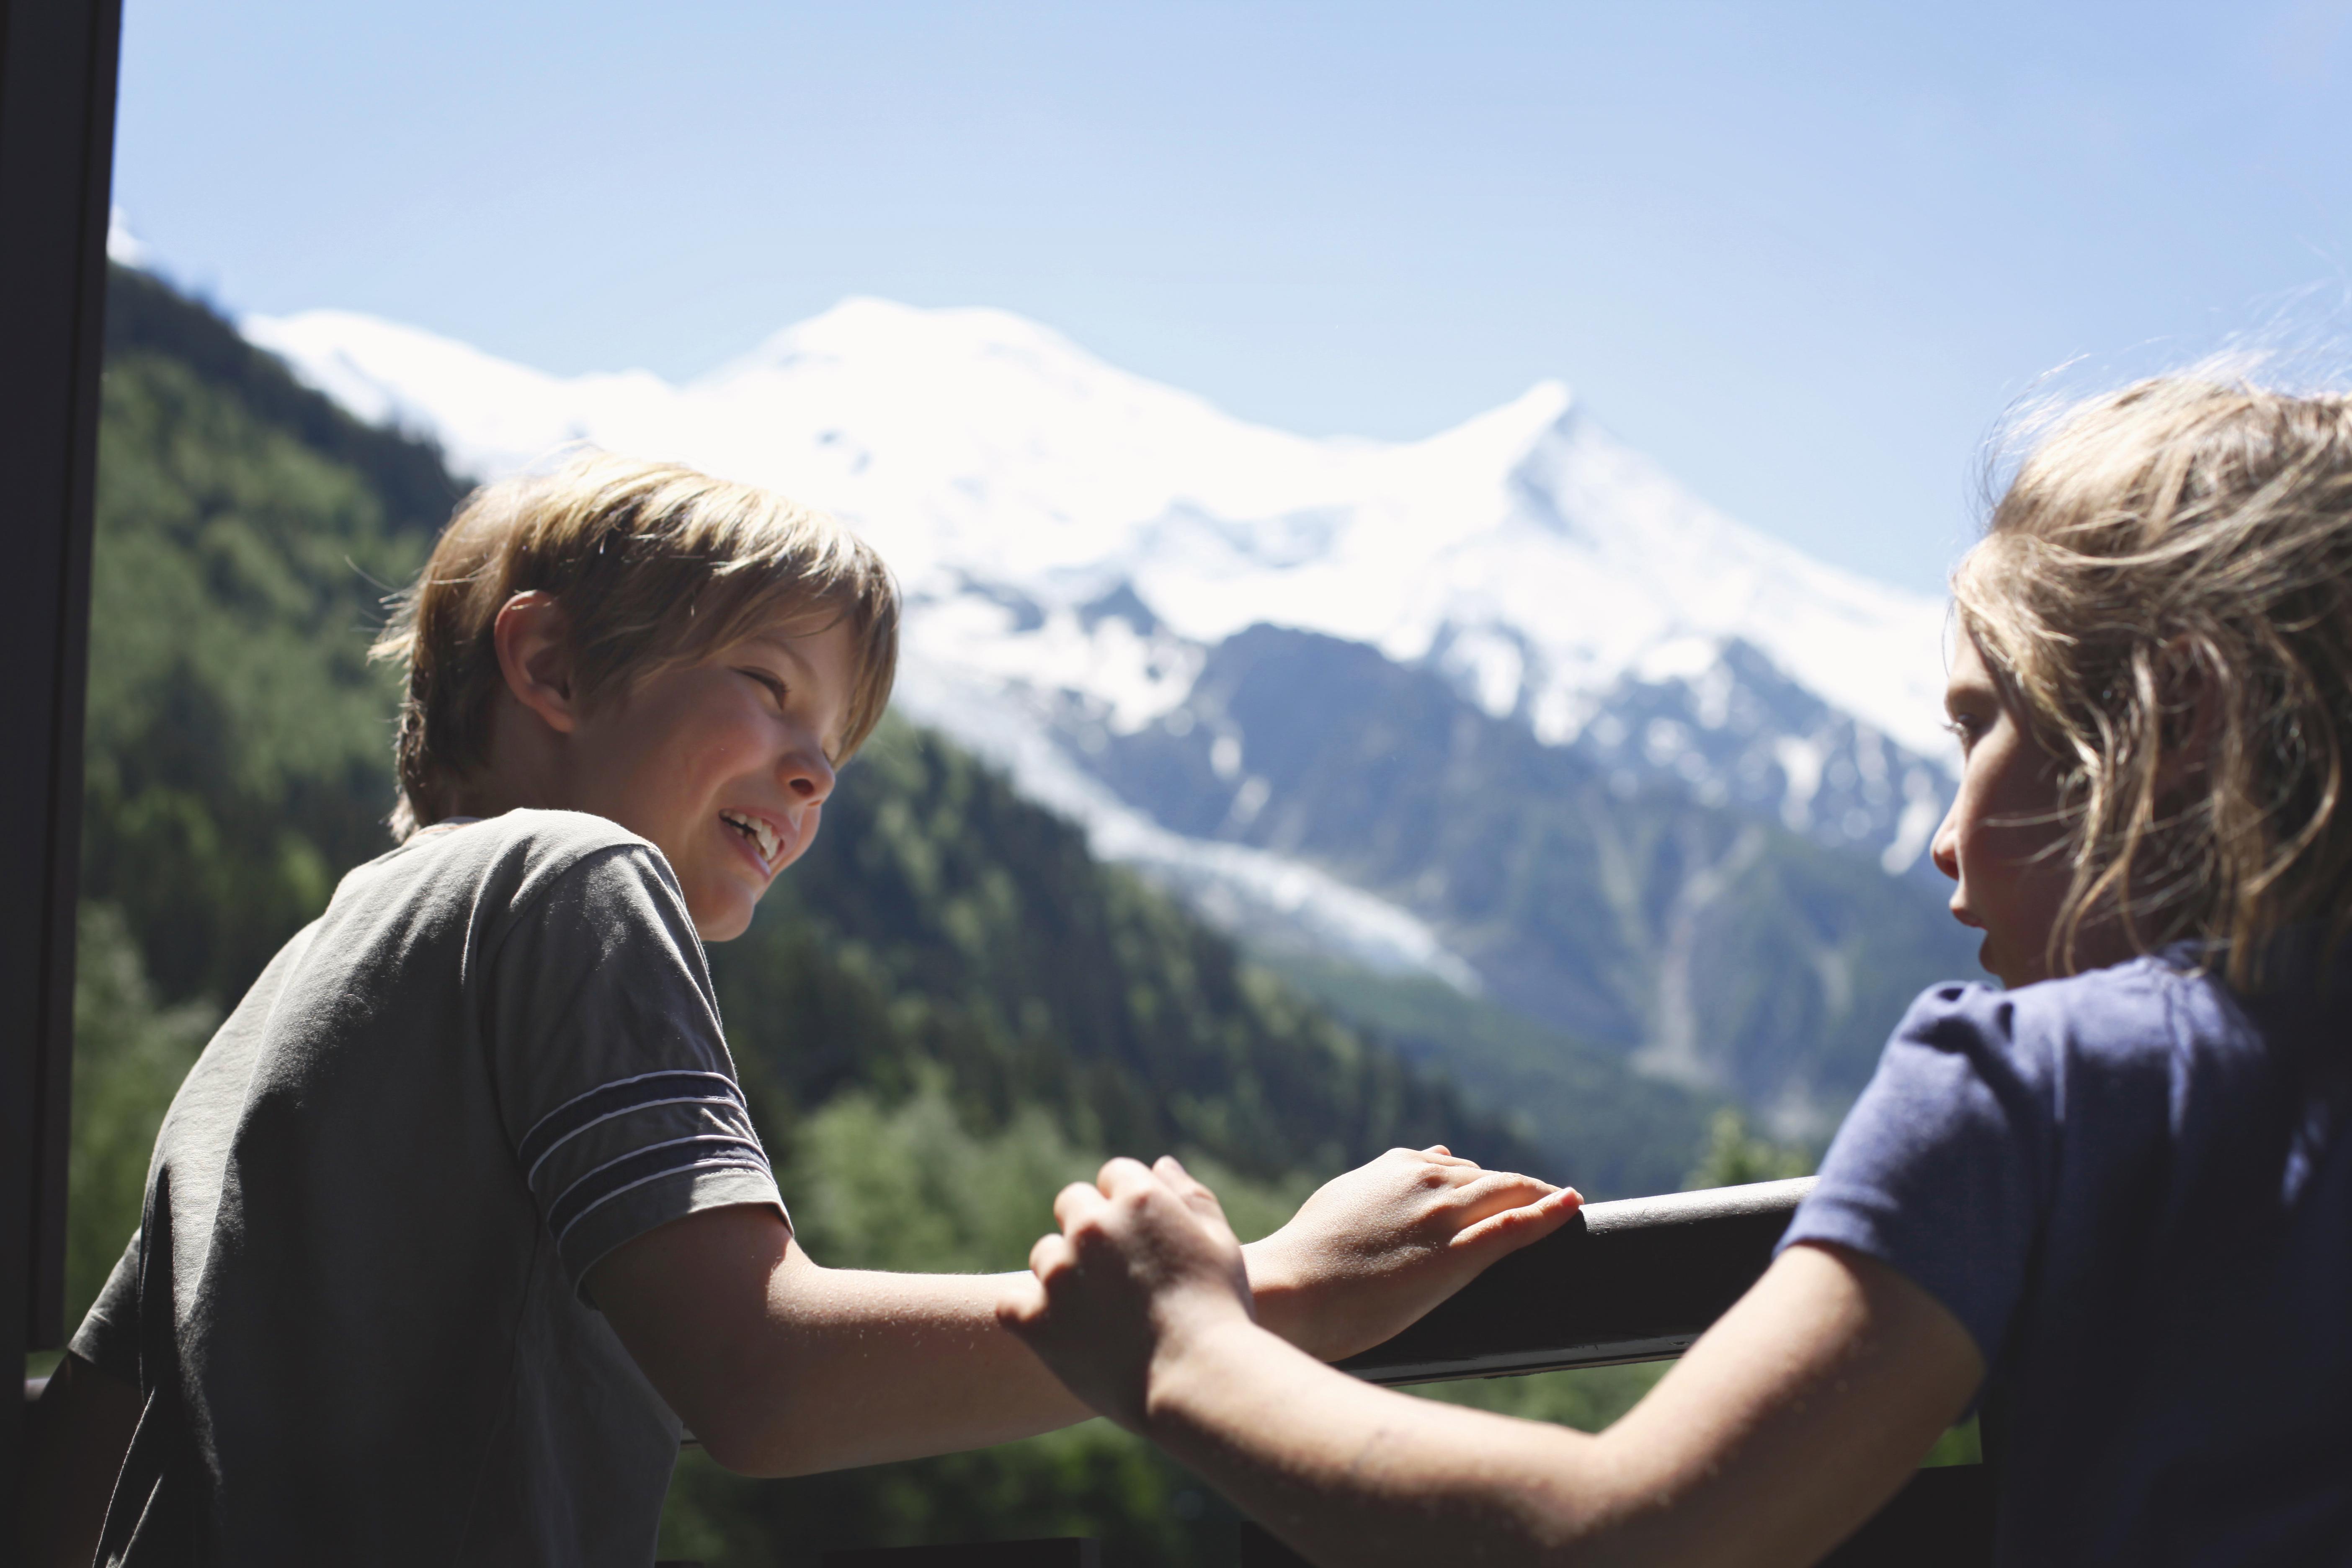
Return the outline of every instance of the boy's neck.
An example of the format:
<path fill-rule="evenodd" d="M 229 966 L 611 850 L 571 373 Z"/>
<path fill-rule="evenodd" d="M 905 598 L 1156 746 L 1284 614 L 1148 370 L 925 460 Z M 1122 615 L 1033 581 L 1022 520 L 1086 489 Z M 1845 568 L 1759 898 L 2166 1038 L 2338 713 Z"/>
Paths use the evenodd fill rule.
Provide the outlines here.
<path fill-rule="evenodd" d="M 500 690 L 493 703 L 486 763 L 461 782 L 450 802 L 449 817 L 488 818 L 516 809 L 577 809 L 569 777 L 563 736 L 509 694 Z"/>

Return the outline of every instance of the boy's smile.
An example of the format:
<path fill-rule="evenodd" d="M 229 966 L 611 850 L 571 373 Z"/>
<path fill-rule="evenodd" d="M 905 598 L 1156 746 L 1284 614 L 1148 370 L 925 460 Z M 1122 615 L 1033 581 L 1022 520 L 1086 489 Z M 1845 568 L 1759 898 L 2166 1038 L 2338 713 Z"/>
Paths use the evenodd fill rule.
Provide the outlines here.
<path fill-rule="evenodd" d="M 669 861 L 700 935 L 710 942 L 740 935 L 774 876 L 809 848 L 835 781 L 834 765 L 852 688 L 854 656 L 849 630 L 841 625 L 806 633 L 783 624 L 751 637 L 700 664 L 658 673 L 577 718 L 565 740 L 570 807 L 604 816 L 652 841 Z"/>
<path fill-rule="evenodd" d="M 2063 850 L 2054 763 L 2006 701 L 1970 636 L 1958 636 L 1946 696 L 1947 710 L 1964 752 L 1961 786 L 1930 847 L 1935 865 L 1957 883 L 1949 903 L 1956 919 L 1985 931 L 1979 962 L 2011 988 L 2050 977 L 2048 942 L 2071 878 L 2072 865 Z"/>

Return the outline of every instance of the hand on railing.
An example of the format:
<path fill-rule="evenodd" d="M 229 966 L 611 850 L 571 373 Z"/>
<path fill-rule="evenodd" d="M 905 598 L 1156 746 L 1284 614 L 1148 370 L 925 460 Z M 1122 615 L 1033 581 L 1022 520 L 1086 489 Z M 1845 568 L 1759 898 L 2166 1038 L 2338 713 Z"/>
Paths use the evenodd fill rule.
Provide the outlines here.
<path fill-rule="evenodd" d="M 1043 1237 L 1032 1252 L 1032 1277 L 1010 1287 L 998 1313 L 1083 1399 L 1122 1420 L 1140 1420 L 1143 1385 L 1160 1342 L 1249 1321 L 1255 1305 L 1266 1326 L 1314 1353 L 1336 1358 L 1386 1340 L 1501 1257 L 1559 1228 L 1581 1204 L 1578 1194 L 1526 1177 L 1488 1172 L 1440 1149 L 1392 1152 L 1319 1189 L 1290 1224 L 1244 1256 L 1213 1194 L 1169 1157 L 1149 1169 L 1129 1159 L 1107 1163 L 1096 1184 L 1074 1184 L 1055 1200 L 1062 1233 Z"/>
<path fill-rule="evenodd" d="M 1321 1359 L 1337 1361 L 1390 1339 L 1507 1254 L 1558 1230 L 1582 1203 L 1579 1194 L 1526 1175 L 1485 1170 L 1440 1145 L 1425 1150 L 1395 1149 L 1320 1187 L 1281 1230 L 1244 1248 L 1259 1322 Z"/>
<path fill-rule="evenodd" d="M 1062 1228 L 1041 1238 L 1032 1249 L 1030 1275 L 1013 1279 L 996 1313 L 1082 1401 L 1131 1429 L 1142 1429 L 1153 1360 L 1165 1344 L 1228 1326 L 1251 1330 L 1252 1295 L 1243 1252 L 1213 1192 L 1191 1177 L 1171 1156 L 1149 1168 L 1128 1158 L 1107 1163 L 1095 1184 L 1073 1184 L 1057 1195 L 1054 1213 Z"/>

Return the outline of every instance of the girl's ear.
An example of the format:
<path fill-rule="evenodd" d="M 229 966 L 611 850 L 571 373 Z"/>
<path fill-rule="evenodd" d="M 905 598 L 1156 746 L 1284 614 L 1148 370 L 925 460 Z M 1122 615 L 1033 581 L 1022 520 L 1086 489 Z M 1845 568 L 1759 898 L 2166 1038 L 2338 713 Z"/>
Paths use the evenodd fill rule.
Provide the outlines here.
<path fill-rule="evenodd" d="M 531 591 L 514 595 L 502 605 L 494 622 L 494 643 L 507 688 L 517 700 L 559 733 L 571 733 L 581 718 L 575 700 L 568 622 L 557 599 L 542 591 Z"/>
<path fill-rule="evenodd" d="M 2209 771 L 2220 717 L 2220 704 L 2209 665 L 2190 638 L 2183 635 L 2168 641 L 2157 658 L 2156 693 L 2158 705 L 2158 746 L 2155 779 L 2158 800 L 2174 801 Z"/>

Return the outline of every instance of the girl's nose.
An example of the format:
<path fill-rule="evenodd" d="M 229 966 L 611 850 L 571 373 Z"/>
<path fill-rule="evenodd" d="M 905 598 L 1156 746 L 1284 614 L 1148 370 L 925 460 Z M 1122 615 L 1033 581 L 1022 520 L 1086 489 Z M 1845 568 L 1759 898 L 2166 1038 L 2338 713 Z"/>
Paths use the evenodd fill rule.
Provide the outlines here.
<path fill-rule="evenodd" d="M 1939 826 L 1931 842 L 1930 854 L 1934 865 L 1945 877 L 1958 882 L 1961 875 L 1958 854 L 1958 838 L 1957 817 L 1958 802 L 1957 797 Z"/>

